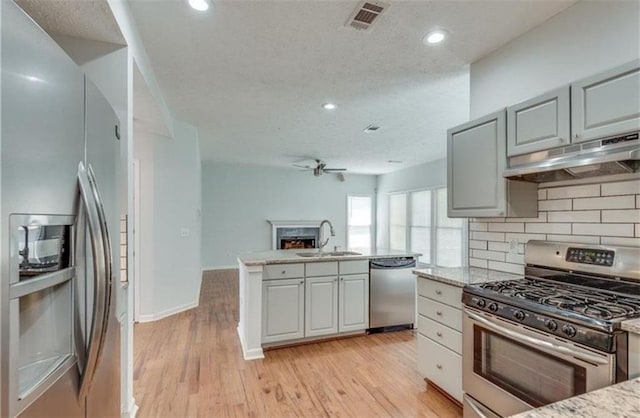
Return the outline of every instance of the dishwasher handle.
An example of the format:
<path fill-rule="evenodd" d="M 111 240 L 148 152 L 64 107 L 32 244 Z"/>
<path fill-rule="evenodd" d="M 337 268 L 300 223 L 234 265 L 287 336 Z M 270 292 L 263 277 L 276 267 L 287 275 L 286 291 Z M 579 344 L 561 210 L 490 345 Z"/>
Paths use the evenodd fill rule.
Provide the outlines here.
<path fill-rule="evenodd" d="M 396 258 L 388 258 L 374 259 L 370 260 L 370 269 L 397 269 L 416 268 L 416 260 L 412 257 L 398 257 Z"/>

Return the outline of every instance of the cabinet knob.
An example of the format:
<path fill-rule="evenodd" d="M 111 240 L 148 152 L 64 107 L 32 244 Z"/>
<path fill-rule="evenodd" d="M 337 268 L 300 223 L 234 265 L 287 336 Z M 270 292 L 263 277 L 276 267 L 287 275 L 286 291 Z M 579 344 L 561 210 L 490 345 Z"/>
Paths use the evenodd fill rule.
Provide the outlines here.
<path fill-rule="evenodd" d="M 437 364 L 436 367 L 441 370 L 442 370 L 443 366 L 441 364 Z"/>
<path fill-rule="evenodd" d="M 576 134 L 578 133 L 574 134 L 574 140 L 578 140 L 580 138 L 578 134 Z"/>
<path fill-rule="evenodd" d="M 282 274 L 286 274 L 286 270 L 282 270 L 281 273 Z"/>
<path fill-rule="evenodd" d="M 342 281 L 344 281 L 344 278 L 342 277 L 339 279 Z"/>
<path fill-rule="evenodd" d="M 441 290 L 437 290 L 434 292 L 438 295 L 442 295 L 442 291 Z"/>
<path fill-rule="evenodd" d="M 436 334 L 438 337 L 442 337 L 442 333 L 441 332 L 437 332 Z"/>
<path fill-rule="evenodd" d="M 304 284 L 304 281 L 300 281 L 300 284 Z"/>
<path fill-rule="evenodd" d="M 441 316 L 442 316 L 442 312 L 440 311 L 436 311 L 436 315 Z"/>

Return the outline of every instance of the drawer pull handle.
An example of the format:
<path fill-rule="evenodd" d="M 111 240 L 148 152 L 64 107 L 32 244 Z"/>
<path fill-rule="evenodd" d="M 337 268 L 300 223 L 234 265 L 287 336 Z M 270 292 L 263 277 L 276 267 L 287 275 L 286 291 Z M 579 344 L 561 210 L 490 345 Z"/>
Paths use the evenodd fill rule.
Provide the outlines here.
<path fill-rule="evenodd" d="M 442 316 L 442 312 L 440 311 L 436 311 L 436 315 L 441 316 Z"/>
<path fill-rule="evenodd" d="M 442 370 L 443 366 L 441 364 L 437 364 L 436 367 L 440 370 Z"/>
<path fill-rule="evenodd" d="M 442 337 L 442 333 L 441 332 L 437 332 L 436 334 L 438 337 Z"/>
<path fill-rule="evenodd" d="M 441 290 L 437 290 L 434 292 L 438 295 L 442 295 L 442 291 Z"/>

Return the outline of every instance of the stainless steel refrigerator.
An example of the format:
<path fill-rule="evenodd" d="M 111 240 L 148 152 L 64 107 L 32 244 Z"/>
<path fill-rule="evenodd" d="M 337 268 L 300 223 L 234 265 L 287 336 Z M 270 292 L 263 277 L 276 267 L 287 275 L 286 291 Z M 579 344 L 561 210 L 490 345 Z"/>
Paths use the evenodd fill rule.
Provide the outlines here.
<path fill-rule="evenodd" d="M 115 315 L 115 295 L 119 280 L 119 201 L 119 148 L 118 119 L 107 101 L 63 50 L 12 1 L 3 1 L 1 12 L 1 44 L 0 213 L 0 328 L 0 417 L 120 417 L 120 326 Z"/>

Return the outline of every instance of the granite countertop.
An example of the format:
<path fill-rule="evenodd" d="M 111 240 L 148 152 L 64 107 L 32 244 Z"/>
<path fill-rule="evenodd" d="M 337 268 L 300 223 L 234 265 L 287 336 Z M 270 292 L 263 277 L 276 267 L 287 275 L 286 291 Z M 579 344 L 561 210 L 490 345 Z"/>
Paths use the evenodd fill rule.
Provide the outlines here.
<path fill-rule="evenodd" d="M 416 269 L 412 272 L 420 277 L 431 279 L 455 286 L 462 287 L 468 284 L 472 284 L 519 279 L 524 275 L 520 275 L 475 267 L 443 268 L 435 268 Z"/>
<path fill-rule="evenodd" d="M 357 255 L 348 255 L 332 256 L 328 255 L 308 256 L 304 257 L 297 254 L 300 253 L 319 253 L 318 249 L 300 249 L 276 250 L 243 254 L 238 257 L 238 261 L 248 266 L 275 264 L 279 264 L 309 262 L 332 261 L 361 260 L 365 260 L 390 257 L 416 257 L 422 254 L 405 251 L 400 251 L 380 248 L 370 249 L 355 248 L 347 250 L 360 253 Z"/>
<path fill-rule="evenodd" d="M 634 319 L 628 320 L 621 323 L 621 325 L 622 329 L 631 332 L 638 334 L 640 334 L 640 318 L 636 318 Z"/>
<path fill-rule="evenodd" d="M 594 418 L 605 418 L 640 417 L 640 377 L 614 385 L 567 399 L 516 415 L 511 418 L 552 418 L 571 417 Z"/>

